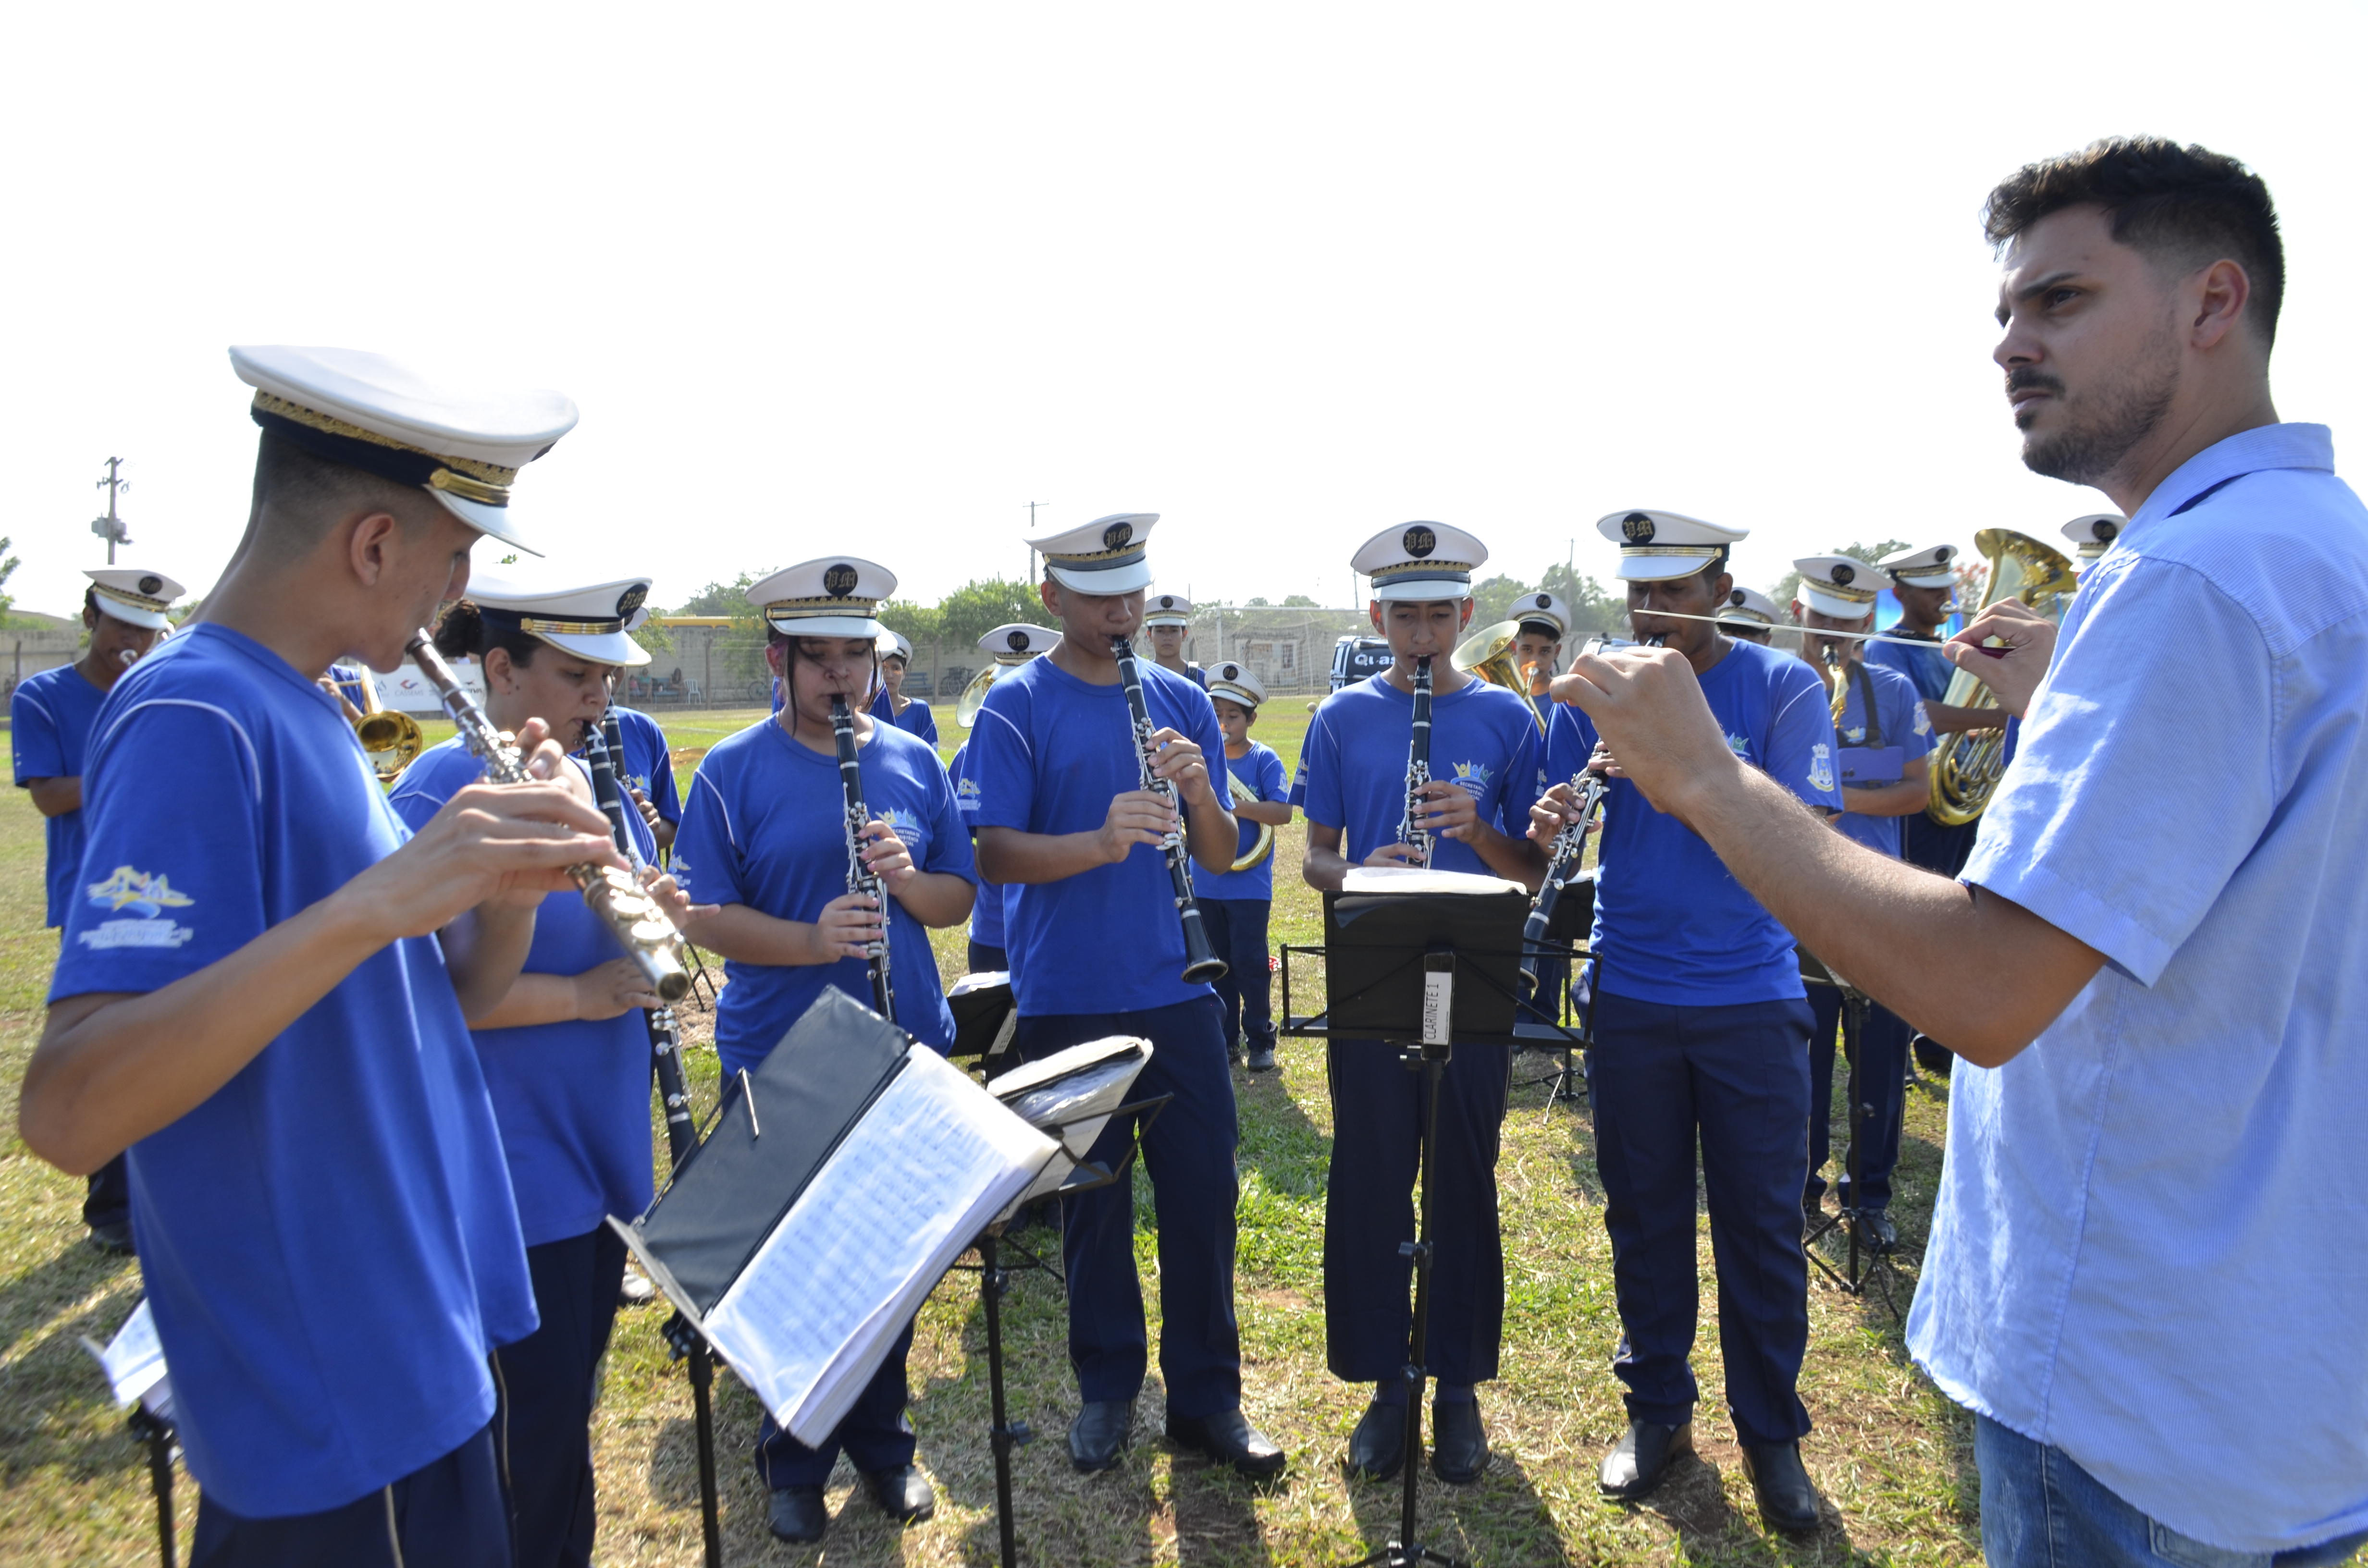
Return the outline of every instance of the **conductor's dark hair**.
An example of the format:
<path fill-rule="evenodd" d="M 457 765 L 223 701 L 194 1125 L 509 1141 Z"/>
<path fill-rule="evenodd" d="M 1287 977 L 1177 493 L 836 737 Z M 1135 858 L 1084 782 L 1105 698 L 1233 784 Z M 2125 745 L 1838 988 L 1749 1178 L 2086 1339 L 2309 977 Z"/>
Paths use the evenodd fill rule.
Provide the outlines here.
<path fill-rule="evenodd" d="M 536 653 L 546 644 L 519 629 L 500 627 L 487 621 L 476 603 L 464 597 L 450 607 L 438 625 L 433 641 L 437 651 L 449 660 L 465 657 L 480 658 L 497 648 L 508 653 L 514 665 L 529 666 Z"/>
<path fill-rule="evenodd" d="M 2112 238 L 2184 275 L 2226 258 L 2244 267 L 2252 287 L 2247 313 L 2267 347 L 2273 343 L 2285 280 L 2282 239 L 2275 208 L 2264 181 L 2237 160 L 2194 143 L 2183 146 L 2159 137 L 2117 137 L 2098 141 L 2080 152 L 2027 165 L 1991 191 L 1982 215 L 1987 238 L 2000 249 L 2044 218 L 2067 207 L 2094 206 L 2104 210 Z"/>
<path fill-rule="evenodd" d="M 268 507 L 279 527 L 316 534 L 320 528 L 359 507 L 371 507 L 392 513 L 409 530 L 434 517 L 442 508 L 427 493 L 321 457 L 266 430 L 260 436 L 252 494 L 250 529 L 261 521 Z"/>

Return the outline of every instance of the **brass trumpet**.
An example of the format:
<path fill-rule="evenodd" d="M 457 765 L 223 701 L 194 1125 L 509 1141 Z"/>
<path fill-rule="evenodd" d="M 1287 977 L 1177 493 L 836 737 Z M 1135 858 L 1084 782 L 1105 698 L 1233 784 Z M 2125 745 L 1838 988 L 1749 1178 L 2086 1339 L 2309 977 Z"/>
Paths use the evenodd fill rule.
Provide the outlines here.
<path fill-rule="evenodd" d="M 1543 737 L 1549 726 L 1549 710 L 1534 690 L 1527 671 L 1516 666 L 1513 651 L 1519 637 L 1520 622 L 1509 619 L 1488 626 L 1466 638 L 1451 655 L 1451 665 L 1459 671 L 1511 691 L 1523 699 Z"/>

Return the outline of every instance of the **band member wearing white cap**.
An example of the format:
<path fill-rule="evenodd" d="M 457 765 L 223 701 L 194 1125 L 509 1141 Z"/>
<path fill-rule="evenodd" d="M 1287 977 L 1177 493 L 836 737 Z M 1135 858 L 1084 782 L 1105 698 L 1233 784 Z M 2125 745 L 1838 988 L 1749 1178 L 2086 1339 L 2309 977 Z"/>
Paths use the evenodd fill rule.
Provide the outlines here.
<path fill-rule="evenodd" d="M 1732 639 L 1751 642 L 1763 646 L 1770 645 L 1779 617 L 1777 607 L 1768 596 L 1755 589 L 1739 585 L 1730 589 L 1725 606 L 1716 611 L 1718 629 Z"/>
<path fill-rule="evenodd" d="M 12 749 L 16 781 L 45 819 L 47 926 L 61 927 L 74 895 L 83 846 L 83 766 L 94 721 L 108 692 L 133 662 L 149 652 L 170 627 L 169 608 L 184 590 L 176 581 L 143 568 L 126 566 L 91 570 L 81 619 L 90 642 L 79 660 L 27 676 L 11 694 Z M 133 1252 L 127 1167 L 120 1154 L 89 1176 L 83 1212 L 94 1246 L 119 1256 Z"/>
<path fill-rule="evenodd" d="M 19 1129 L 37 1153 L 82 1172 L 129 1147 L 134 1226 L 185 1455 L 201 1491 L 193 1562 L 508 1564 L 511 1530 L 496 1462 L 492 1349 L 527 1336 L 537 1321 L 500 1136 L 466 1022 L 507 995 L 528 952 L 543 893 L 569 884 L 562 868 L 588 860 L 621 867 L 600 812 L 560 781 L 469 788 L 414 835 L 390 808 L 338 705 L 313 683 L 341 655 L 391 671 L 439 603 L 461 596 L 476 535 L 527 549 L 507 509 L 511 480 L 575 425 L 575 405 L 553 392 L 455 395 L 378 357 L 342 349 L 233 348 L 263 431 L 247 533 L 200 620 L 129 671 L 100 712 L 85 772 L 86 865 L 66 923 L 48 1024 L 24 1081 Z M 559 748 L 531 722 L 518 736 L 538 779 L 566 771 Z"/>
<path fill-rule="evenodd" d="M 1935 743 L 1920 695 L 1904 675 L 1863 658 L 1864 642 L 1820 633 L 1873 631 L 1875 614 L 1875 571 L 1850 557 L 1829 555 L 1795 560 L 1801 585 L 1793 611 L 1803 628 L 1802 658 L 1828 681 L 1842 680 L 1846 694 L 1837 720 L 1840 781 L 1846 810 L 1833 824 L 1845 835 L 1889 857 L 1901 855 L 1901 820 L 1923 812 L 1929 794 L 1929 756 Z M 1866 1135 L 1857 1160 L 1861 1188 L 1854 1192 L 1846 1167 L 1837 1183 L 1841 1204 L 1856 1210 L 1864 1242 L 1878 1253 L 1896 1250 L 1897 1234 L 1887 1211 L 1897 1155 L 1909 1030 L 1897 1016 L 1877 1004 L 1870 1006 L 1860 1039 L 1860 1105 L 1873 1109 L 1850 1123 Z M 1836 1032 L 1843 1008 L 1840 991 L 1823 984 L 1811 987 L 1811 1107 L 1808 1178 L 1802 1197 L 1805 1221 L 1815 1225 L 1827 1184 L 1821 1173 L 1828 1156 Z"/>
<path fill-rule="evenodd" d="M 661 1002 L 573 886 L 543 896 L 522 971 L 495 1007 L 471 1019 L 471 1029 L 501 1133 L 540 1323 L 534 1333 L 495 1351 L 506 1400 L 507 1460 L 520 1567 L 590 1562 L 597 1518 L 589 1426 L 596 1377 L 616 1312 L 627 1253 L 604 1217 L 642 1213 L 652 1198 L 648 1033 L 636 1011 Z M 614 673 L 650 659 L 623 628 L 648 591 L 645 577 L 554 587 L 548 574 L 510 580 L 477 579 L 437 627 L 436 647 L 449 661 L 476 660 L 484 675 L 485 712 L 496 727 L 515 733 L 537 719 L 561 744 L 575 748 L 606 710 Z M 389 795 L 396 814 L 418 832 L 461 790 L 482 779 L 484 763 L 456 736 L 421 753 Z M 657 847 L 643 821 L 629 816 L 643 861 L 655 861 Z M 571 759 L 588 794 L 590 776 Z"/>
<path fill-rule="evenodd" d="M 894 574 L 872 562 L 842 556 L 804 562 L 770 574 L 746 590 L 768 626 L 768 662 L 785 692 L 781 711 L 712 747 L 694 776 L 674 864 L 692 898 L 719 907 L 699 923 L 700 943 L 726 958 L 728 981 L 716 1005 L 716 1045 L 725 1074 L 755 1070 L 827 985 L 872 1005 L 865 952 L 886 933 L 897 1024 L 942 1053 L 955 1039 L 928 931 L 962 924 L 971 914 L 975 889 L 972 846 L 943 766 L 928 743 L 861 710 L 877 671 L 878 605 L 894 592 Z M 914 1467 L 915 1437 L 905 1414 L 909 1323 L 878 1372 L 825 1442 L 811 1449 L 765 1417 L 755 1461 L 770 1493 L 770 1528 L 787 1541 L 817 1540 L 828 1524 L 824 1492 L 838 1454 L 845 1451 L 882 1509 L 905 1523 L 930 1517 L 937 1504 L 931 1483 Z M 891 896 L 888 910 L 848 888 L 845 798 L 833 722 L 834 696 L 853 709 L 864 801 L 872 816 L 862 856 Z"/>
<path fill-rule="evenodd" d="M 1887 575 L 1901 613 L 1898 622 L 1884 631 L 1888 642 L 1868 645 L 1865 656 L 1869 663 L 1892 668 L 1910 679 L 1925 700 L 1927 718 L 1937 734 L 1998 726 L 2006 721 L 1999 709 L 1949 705 L 1944 699 L 1953 670 L 1941 646 L 1942 630 L 1954 607 L 1956 547 L 1945 543 L 1896 552 L 1876 563 Z M 1962 868 L 1978 832 L 1977 822 L 1951 826 L 1919 812 L 1903 819 L 1903 856 L 1910 862 L 1951 876 Z M 1927 646 L 1908 647 L 1900 639 L 1911 639 Z"/>
<path fill-rule="evenodd" d="M 1217 871 L 1195 865 L 1192 883 L 1213 949 L 1230 967 L 1213 986 L 1225 1011 L 1224 1033 L 1230 1054 L 1240 1041 L 1250 1072 L 1274 1070 L 1277 1029 L 1271 1016 L 1269 926 L 1272 895 L 1272 839 L 1266 852 L 1244 869 Z M 1290 823 L 1289 785 L 1278 754 L 1247 734 L 1267 695 L 1257 676 L 1236 661 L 1223 661 L 1209 672 L 1209 691 L 1224 743 L 1224 756 L 1234 812 L 1240 824 L 1235 863 L 1250 857 L 1262 829 L 1269 832 Z"/>
<path fill-rule="evenodd" d="M 1204 667 L 1186 661 L 1183 650 L 1193 609 L 1192 600 L 1183 595 L 1163 592 L 1146 595 L 1143 624 L 1149 642 L 1154 662 L 1207 689 L 1209 682 Z"/>
<path fill-rule="evenodd" d="M 2062 533 L 2076 548 L 2078 572 L 2085 573 L 2092 563 L 2100 560 L 2129 520 L 2120 513 L 2088 513 L 2063 525 Z"/>
<path fill-rule="evenodd" d="M 910 642 L 900 633 L 883 629 L 879 646 L 880 688 L 871 708 L 873 716 L 917 736 L 934 747 L 939 744 L 939 732 L 928 703 L 901 695 L 914 652 Z"/>
<path fill-rule="evenodd" d="M 1046 557 L 1041 597 L 1064 634 L 1054 650 L 997 680 L 985 697 L 965 761 L 964 788 L 976 787 L 978 853 L 984 874 L 1013 886 L 1006 920 L 1019 1014 L 1014 1043 L 1027 1060 L 1116 1033 L 1149 1039 L 1156 1051 L 1136 1087 L 1143 1097 L 1173 1096 L 1140 1134 L 1157 1206 L 1162 1367 L 1169 1438 L 1251 1474 L 1279 1473 L 1286 1456 L 1243 1417 L 1234 1290 L 1237 1123 L 1219 1001 L 1207 984 L 1181 978 L 1188 958 L 1164 842 L 1179 830 L 1192 861 L 1213 871 L 1231 865 L 1238 830 L 1209 763 L 1224 746 L 1211 701 L 1196 685 L 1155 664 L 1137 662 L 1155 772 L 1175 799 L 1141 787 L 1145 754 L 1135 734 L 1113 642 L 1138 632 L 1151 574 L 1144 543 L 1156 514 L 1121 514 L 1030 542 Z M 1147 1339 L 1134 1256 L 1131 1182 L 1063 1200 L 1070 1350 L 1082 1403 L 1067 1437 L 1072 1464 L 1086 1473 L 1116 1467 L 1132 1438 L 1134 1402 L 1146 1372 Z M 1090 1157 L 1115 1163 L 1136 1133 L 1137 1118 L 1110 1122 Z"/>
<path fill-rule="evenodd" d="M 1370 617 L 1392 647 L 1392 669 L 1329 695 L 1312 719 L 1303 752 L 1309 833 L 1302 874 L 1313 888 L 1337 891 L 1351 867 L 1421 864 L 1420 852 L 1404 840 L 1417 661 L 1429 659 L 1432 696 L 1428 813 L 1410 826 L 1432 836 L 1432 866 L 1537 883 L 1543 859 L 1523 835 L 1539 781 L 1539 734 L 1531 709 L 1520 697 L 1456 670 L 1449 659 L 1471 619 L 1470 581 L 1488 552 L 1469 532 L 1435 522 L 1412 522 L 1384 529 L 1359 548 L 1351 564 L 1373 582 Z M 1334 1040 L 1327 1049 L 1335 1132 L 1326 1191 L 1325 1256 L 1327 1365 L 1337 1378 L 1376 1385 L 1372 1401 L 1350 1439 L 1349 1464 L 1366 1477 L 1387 1477 L 1404 1462 L 1411 1264 L 1400 1249 L 1417 1236 L 1413 1198 L 1427 1109 L 1422 1081 L 1382 1041 Z M 1489 1457 L 1474 1387 L 1497 1376 L 1503 1312 L 1503 1265 L 1495 1172 L 1511 1062 L 1508 1047 L 1460 1046 L 1442 1073 L 1429 1178 L 1435 1251 L 1427 1338 L 1428 1372 L 1436 1377 L 1432 1469 L 1443 1481 L 1475 1481 Z"/>
<path fill-rule="evenodd" d="M 1008 890 L 982 877 L 971 920 L 966 957 L 970 972 L 1009 972 L 1011 966 L 1006 937 L 1006 915 Z M 1059 640 L 1059 633 L 1026 623 L 1006 623 L 981 636 L 976 645 L 995 661 L 990 668 L 997 678 L 1051 649 Z M 975 838 L 976 787 L 965 772 L 969 743 L 966 738 L 948 767 L 957 788 L 957 805 Z M 962 706 L 958 704 L 957 717 L 966 730 L 975 719 L 961 719 Z"/>
<path fill-rule="evenodd" d="M 1689 1361 L 1697 1319 L 1697 1138 L 1720 1295 L 1719 1327 L 1728 1407 L 1764 1519 L 1782 1529 L 1814 1528 L 1818 1506 L 1797 1449 L 1811 1424 L 1796 1391 L 1808 1331 L 1799 1203 L 1806 1174 L 1809 1010 L 1791 935 L 1738 885 L 1703 841 L 1616 776 L 1606 799 L 1592 935 L 1590 1092 L 1623 1341 L 1613 1366 L 1625 1386 L 1630 1429 L 1601 1465 L 1600 1489 L 1614 1497 L 1638 1497 L 1658 1483 L 1674 1455 L 1690 1450 L 1697 1385 Z M 1733 590 L 1727 551 L 1746 531 L 1663 511 L 1610 514 L 1598 527 L 1619 549 L 1634 636 L 1662 639 L 1699 681 L 1727 749 L 1793 799 L 1827 814 L 1841 808 L 1834 755 L 1836 736 L 1825 687 L 1797 657 L 1727 638 L 1708 619 Z M 1598 736 L 1586 713 L 1558 705 L 1549 742 L 1548 778 L 1565 781 L 1598 755 Z M 1569 786 L 1558 781 L 1534 815 L 1542 839 L 1562 825 Z M 1554 684 L 1566 705 L 1568 676 Z"/>
<path fill-rule="evenodd" d="M 1531 676 L 1533 694 L 1543 696 L 1545 683 L 1560 673 L 1563 644 L 1572 623 L 1567 604 L 1556 594 L 1542 591 L 1523 595 L 1515 600 L 1508 614 L 1519 625 L 1513 652 L 1516 667 Z"/>

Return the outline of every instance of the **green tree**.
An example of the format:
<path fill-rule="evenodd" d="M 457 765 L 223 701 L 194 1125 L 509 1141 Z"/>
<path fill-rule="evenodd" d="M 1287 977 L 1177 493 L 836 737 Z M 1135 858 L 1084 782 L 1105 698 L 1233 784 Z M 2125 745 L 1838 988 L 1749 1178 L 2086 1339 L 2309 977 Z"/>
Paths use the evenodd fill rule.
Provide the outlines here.
<path fill-rule="evenodd" d="M 940 607 L 921 605 L 911 600 L 891 599 L 881 604 L 877 617 L 882 624 L 916 646 L 939 641 L 943 634 L 943 614 Z"/>
<path fill-rule="evenodd" d="M 936 608 L 939 620 L 939 634 L 944 642 L 958 645 L 974 645 L 979 638 L 998 626 L 1017 621 L 1043 625 L 1051 620 L 1033 585 L 1014 578 L 974 579 L 943 599 Z"/>
<path fill-rule="evenodd" d="M 1825 553 L 1846 555 L 1871 564 L 1884 557 L 1909 548 L 1907 541 L 1896 540 L 1884 540 L 1872 544 L 1852 543 L 1835 546 Z M 1788 611 L 1791 604 L 1797 597 L 1801 574 L 1795 570 L 1788 573 L 1768 592 L 1781 612 Z M 1887 575 L 1878 573 L 1873 574 L 1879 585 L 1888 585 Z"/>
<path fill-rule="evenodd" d="M 1271 608 L 1270 601 L 1261 596 L 1252 597 L 1245 601 L 1244 608 Z"/>
<path fill-rule="evenodd" d="M 756 573 L 743 572 L 730 584 L 712 582 L 682 604 L 664 613 L 676 616 L 724 617 L 754 623 L 757 612 L 746 597 L 747 589 L 772 572 L 770 567 Z"/>
<path fill-rule="evenodd" d="M 1473 587 L 1472 596 L 1474 607 L 1471 626 L 1475 630 L 1508 619 L 1514 599 L 1535 590 L 1521 579 L 1500 574 L 1481 581 Z"/>
<path fill-rule="evenodd" d="M 1569 608 L 1572 624 L 1565 639 L 1565 658 L 1590 637 L 1627 635 L 1625 591 L 1608 591 L 1592 576 L 1579 575 L 1566 563 L 1555 563 L 1543 572 L 1539 585 L 1540 590 L 1559 595 Z"/>
<path fill-rule="evenodd" d="M 1305 595 L 1292 594 L 1286 597 L 1281 602 L 1282 608 L 1319 608 L 1315 599 Z"/>
<path fill-rule="evenodd" d="M 6 556 L 5 561 L 0 561 L 0 589 L 5 591 L 5 585 L 20 564 L 19 558 L 7 554 L 12 545 L 12 539 L 0 536 L 0 556 Z M 0 616 L 4 615 L 13 608 L 14 599 L 12 595 L 0 590 Z"/>

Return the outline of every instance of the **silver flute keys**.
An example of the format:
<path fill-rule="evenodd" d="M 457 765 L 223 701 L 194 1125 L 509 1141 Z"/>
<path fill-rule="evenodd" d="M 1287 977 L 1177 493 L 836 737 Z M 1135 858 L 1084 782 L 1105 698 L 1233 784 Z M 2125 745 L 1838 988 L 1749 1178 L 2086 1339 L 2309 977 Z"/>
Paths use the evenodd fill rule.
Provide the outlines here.
<path fill-rule="evenodd" d="M 864 858 L 865 831 L 871 818 L 862 793 L 860 771 L 851 710 L 842 695 L 831 695 L 831 720 L 845 801 L 844 830 L 848 858 L 847 892 L 869 897 L 874 901 L 882 929 L 881 939 L 867 946 L 866 954 L 875 1011 L 893 1021 L 894 1017 L 887 936 L 890 914 L 888 893 L 882 881 Z"/>
<path fill-rule="evenodd" d="M 566 869 L 591 910 L 608 926 L 662 1001 L 677 1001 L 689 993 L 690 981 L 684 964 L 680 934 L 655 899 L 627 871 L 586 861 Z M 435 648 L 427 631 L 420 631 L 405 649 L 433 686 L 466 747 L 484 760 L 487 777 L 497 783 L 532 782 L 519 749 L 492 724 Z"/>
<path fill-rule="evenodd" d="M 1406 783 L 1405 811 L 1400 827 L 1399 839 L 1415 849 L 1414 863 L 1427 869 L 1432 865 L 1435 835 L 1421 824 L 1429 814 L 1429 803 L 1422 790 L 1431 782 L 1430 762 L 1432 691 L 1431 655 L 1417 657 L 1412 697 L 1412 725 Z"/>

